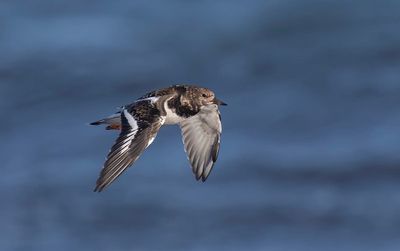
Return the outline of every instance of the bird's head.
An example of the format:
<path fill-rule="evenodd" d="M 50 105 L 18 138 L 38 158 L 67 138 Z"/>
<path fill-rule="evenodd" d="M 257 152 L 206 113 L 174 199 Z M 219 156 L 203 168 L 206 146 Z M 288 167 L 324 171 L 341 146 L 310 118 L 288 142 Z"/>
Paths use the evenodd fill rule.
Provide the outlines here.
<path fill-rule="evenodd" d="M 198 99 L 200 104 L 203 105 L 215 104 L 220 105 L 227 105 L 227 104 L 216 98 L 214 92 L 206 88 L 198 88 L 196 93 L 197 99 Z"/>

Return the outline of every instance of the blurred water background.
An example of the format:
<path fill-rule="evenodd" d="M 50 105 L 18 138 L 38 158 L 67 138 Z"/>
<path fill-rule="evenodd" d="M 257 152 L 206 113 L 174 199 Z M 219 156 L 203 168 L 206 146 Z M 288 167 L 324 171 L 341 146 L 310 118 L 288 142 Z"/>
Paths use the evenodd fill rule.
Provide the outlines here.
<path fill-rule="evenodd" d="M 116 250 L 250 250 L 295 251 L 348 250 L 373 251 L 400 250 L 400 32 L 400 0 L 346 0 L 162 1 L 107 1 L 47 0 L 35 1 L 1 0 L 0 5 L 0 154 L 1 158 L 0 195 L 0 250 Z M 131 168 L 103 193 L 93 193 L 94 184 L 107 153 L 117 134 L 85 124 L 114 112 L 116 107 L 126 104 L 149 91 L 177 83 L 194 83 L 213 89 L 229 106 L 221 108 L 224 129 L 219 159 L 208 181 L 203 184 L 195 181 L 184 153 L 179 128 L 175 126 L 162 128 L 155 142 Z"/>

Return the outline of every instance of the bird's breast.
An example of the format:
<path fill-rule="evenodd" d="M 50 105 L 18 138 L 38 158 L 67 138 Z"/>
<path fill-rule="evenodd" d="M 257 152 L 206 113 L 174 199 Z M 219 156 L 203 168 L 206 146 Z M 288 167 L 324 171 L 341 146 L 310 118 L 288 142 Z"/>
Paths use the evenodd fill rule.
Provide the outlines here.
<path fill-rule="evenodd" d="M 185 118 L 180 116 L 176 113 L 176 109 L 175 108 L 171 108 L 168 106 L 168 102 L 166 102 L 164 103 L 165 115 L 165 120 L 164 124 L 177 124 L 184 120 Z"/>

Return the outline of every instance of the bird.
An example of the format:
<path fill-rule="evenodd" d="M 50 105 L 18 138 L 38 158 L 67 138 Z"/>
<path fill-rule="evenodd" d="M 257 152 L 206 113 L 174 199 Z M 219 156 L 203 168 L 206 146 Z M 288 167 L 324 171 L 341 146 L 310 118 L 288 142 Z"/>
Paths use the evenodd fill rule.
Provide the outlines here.
<path fill-rule="evenodd" d="M 217 159 L 219 152 L 222 129 L 219 107 L 228 105 L 215 97 L 214 92 L 207 88 L 186 84 L 181 84 L 159 89 L 143 95 L 132 103 L 120 107 L 119 111 L 103 119 L 90 123 L 90 125 L 106 125 L 105 130 L 120 130 L 119 135 L 108 154 L 95 186 L 94 192 L 100 192 L 107 187 L 135 162 L 144 151 L 154 140 L 160 128 L 165 125 L 179 125 L 181 129 L 182 139 L 187 157 L 196 180 L 206 181 Z"/>

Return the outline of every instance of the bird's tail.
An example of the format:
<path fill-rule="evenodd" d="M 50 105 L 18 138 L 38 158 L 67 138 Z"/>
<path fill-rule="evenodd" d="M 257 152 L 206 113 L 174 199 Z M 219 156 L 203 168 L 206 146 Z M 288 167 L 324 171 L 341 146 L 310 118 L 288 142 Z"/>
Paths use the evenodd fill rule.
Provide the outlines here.
<path fill-rule="evenodd" d="M 90 125 L 107 125 L 106 128 L 106 130 L 120 130 L 121 128 L 121 122 L 120 113 L 118 112 L 106 118 L 90 123 Z"/>

